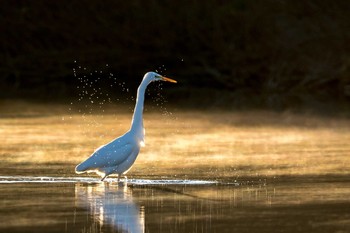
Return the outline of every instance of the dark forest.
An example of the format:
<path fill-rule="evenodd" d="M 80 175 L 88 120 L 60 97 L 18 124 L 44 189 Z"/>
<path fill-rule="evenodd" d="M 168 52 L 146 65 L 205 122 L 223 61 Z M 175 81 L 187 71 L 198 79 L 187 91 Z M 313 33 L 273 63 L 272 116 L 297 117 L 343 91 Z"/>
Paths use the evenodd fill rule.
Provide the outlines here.
<path fill-rule="evenodd" d="M 300 1 L 270 0 L 264 1 L 252 0 L 216 1 L 212 0 L 200 1 L 193 0 L 185 1 L 51 1 L 40 0 L 36 1 L 2 1 L 0 11 L 0 26 L 1 30 L 0 43 L 1 58 L 0 69 L 0 98 L 5 99 L 26 99 L 35 101 L 64 102 L 77 95 L 76 80 L 73 69 L 80 75 L 87 75 L 96 69 L 113 75 L 121 82 L 125 82 L 132 92 L 136 89 L 144 73 L 151 70 L 156 70 L 162 74 L 178 80 L 178 84 L 163 93 L 171 102 L 185 107 L 200 108 L 244 109 L 249 108 L 282 110 L 289 109 L 306 109 L 324 112 L 340 112 L 349 111 L 350 89 L 350 1 Z"/>

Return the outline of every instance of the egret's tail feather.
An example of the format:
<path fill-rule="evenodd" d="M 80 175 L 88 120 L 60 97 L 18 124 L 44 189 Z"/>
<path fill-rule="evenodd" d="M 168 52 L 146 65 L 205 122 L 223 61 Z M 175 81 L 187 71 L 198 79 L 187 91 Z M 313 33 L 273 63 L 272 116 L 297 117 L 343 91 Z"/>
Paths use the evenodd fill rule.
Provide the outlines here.
<path fill-rule="evenodd" d="M 75 169 L 75 172 L 78 173 L 83 173 L 87 171 L 88 169 L 88 168 L 84 163 L 80 163 L 82 164 L 77 165 Z"/>

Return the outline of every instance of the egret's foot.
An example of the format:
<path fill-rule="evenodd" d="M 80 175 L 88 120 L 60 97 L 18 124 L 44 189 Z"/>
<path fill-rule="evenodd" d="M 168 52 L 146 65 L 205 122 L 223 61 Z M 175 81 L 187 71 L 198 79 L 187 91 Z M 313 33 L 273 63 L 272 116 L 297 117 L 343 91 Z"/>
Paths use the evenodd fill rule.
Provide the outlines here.
<path fill-rule="evenodd" d="M 121 180 L 119 175 L 115 183 L 115 185 L 119 186 L 117 187 L 122 187 L 123 186 L 123 182 Z"/>

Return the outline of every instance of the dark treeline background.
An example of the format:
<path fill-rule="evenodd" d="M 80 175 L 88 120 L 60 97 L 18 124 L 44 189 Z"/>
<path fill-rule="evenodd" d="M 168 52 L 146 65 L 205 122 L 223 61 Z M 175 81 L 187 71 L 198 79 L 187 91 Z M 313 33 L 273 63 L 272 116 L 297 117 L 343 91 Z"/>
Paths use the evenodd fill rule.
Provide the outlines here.
<path fill-rule="evenodd" d="M 121 82 L 125 81 L 131 91 L 135 91 L 144 73 L 150 70 L 156 70 L 179 81 L 177 85 L 173 85 L 162 92 L 174 104 L 192 107 L 214 107 L 230 109 L 253 108 L 286 109 L 312 109 L 324 111 L 349 111 L 350 86 L 350 1 L 338 0 L 326 1 L 319 0 L 299 1 L 277 0 L 236 0 L 226 1 L 204 0 L 158 1 L 154 0 L 104 1 L 49 1 L 45 0 L 25 1 L 1 1 L 0 12 L 0 50 L 1 54 L 0 73 L 1 84 L 0 91 L 0 98 L 21 98 L 50 101 L 66 101 L 77 95 L 77 79 L 73 74 L 73 68 L 80 75 L 86 75 L 95 70 L 111 73 Z"/>

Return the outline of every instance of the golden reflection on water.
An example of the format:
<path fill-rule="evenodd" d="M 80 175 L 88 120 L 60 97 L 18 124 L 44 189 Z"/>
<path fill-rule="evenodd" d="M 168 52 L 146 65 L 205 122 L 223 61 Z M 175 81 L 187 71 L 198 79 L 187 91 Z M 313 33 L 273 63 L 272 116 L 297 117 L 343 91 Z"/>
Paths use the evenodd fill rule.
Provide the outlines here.
<path fill-rule="evenodd" d="M 243 177 L 269 177 L 289 175 L 306 175 L 349 174 L 350 168 L 350 125 L 349 120 L 302 116 L 285 113 L 251 112 L 234 113 L 224 112 L 179 112 L 164 115 L 159 112 L 145 111 L 144 118 L 144 124 L 146 128 L 146 144 L 128 175 L 178 176 L 215 178 L 220 177 L 238 178 Z M 118 105 L 106 115 L 83 115 L 75 113 L 67 114 L 68 106 L 62 107 L 51 107 L 49 111 L 43 107 L 32 111 L 11 113 L 4 111 L 0 120 L 0 132 L 3 142 L 0 146 L 0 155 L 4 163 L 28 163 L 34 166 L 43 163 L 68 163 L 73 164 L 66 171 L 74 174 L 74 165 L 85 159 L 98 147 L 123 134 L 129 127 L 132 113 L 124 110 L 118 114 Z"/>
<path fill-rule="evenodd" d="M 218 184 L 206 185 L 126 185 L 105 182 L 97 183 L 88 183 L 83 181 L 74 183 L 30 183 L 0 184 L 1 209 L 0 217 L 5 220 L 0 226 L 0 232 L 120 232 L 225 232 L 228 228 L 234 232 L 275 232 L 277 228 L 284 232 L 295 232 L 296 228 L 303 232 L 347 232 L 350 228 L 349 200 L 350 188 L 349 182 L 344 181 L 336 182 L 287 182 L 274 185 L 246 185 L 238 186 Z"/>
<path fill-rule="evenodd" d="M 0 160 L 0 197 L 1 201 L 0 218 L 5 219 L 0 226 L 0 232 L 53 232 L 112 232 L 130 229 L 134 232 L 241 232 L 275 232 L 277 228 L 284 232 L 342 232 L 350 232 L 349 178 L 350 170 L 350 119 L 303 116 L 287 113 L 249 112 L 202 112 L 184 111 L 164 115 L 157 111 L 145 111 L 146 143 L 128 176 L 132 178 L 155 179 L 184 179 L 219 180 L 215 185 L 139 185 L 120 186 L 109 182 L 90 183 L 74 174 L 74 167 L 101 145 L 124 133 L 130 125 L 131 111 L 120 111 L 117 105 L 102 115 L 83 115 L 76 113 L 67 113 L 68 106 L 27 105 L 3 105 L 0 101 Z M 6 183 L 10 178 L 14 179 L 22 174 L 26 180 L 17 183 Z M 59 182 L 73 176 L 73 184 Z M 45 183 L 26 182 L 30 178 L 39 179 Z"/>

